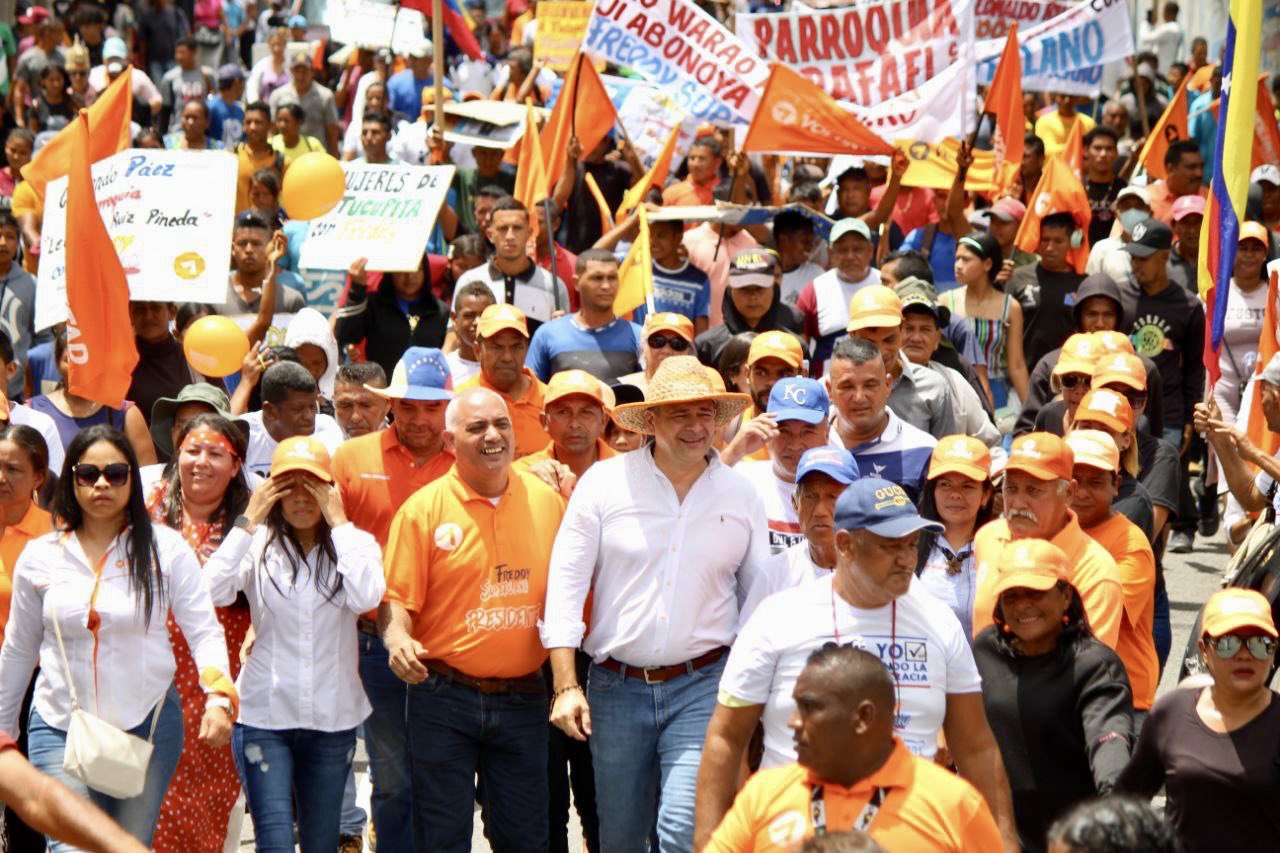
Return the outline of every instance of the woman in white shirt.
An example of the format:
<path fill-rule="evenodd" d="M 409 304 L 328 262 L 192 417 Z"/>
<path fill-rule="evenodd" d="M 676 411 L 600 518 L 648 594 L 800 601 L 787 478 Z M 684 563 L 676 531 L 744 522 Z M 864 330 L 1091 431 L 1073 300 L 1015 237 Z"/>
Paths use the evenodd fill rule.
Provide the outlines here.
<path fill-rule="evenodd" d="M 19 709 L 33 670 L 40 665 L 28 730 L 30 761 L 39 769 L 89 797 L 142 843 L 150 845 L 158 813 L 184 743 L 181 710 L 173 685 L 175 662 L 164 615 L 170 611 L 190 643 L 208 698 L 199 733 L 200 742 L 215 749 L 229 742 L 236 701 L 222 632 L 196 557 L 179 533 L 152 525 L 141 492 L 137 459 L 124 433 L 100 424 L 79 433 L 69 445 L 55 502 L 56 531 L 29 543 L 15 567 L 12 606 L 0 659 L 0 729 L 17 733 Z M 154 744 L 142 794 L 124 801 L 95 791 L 65 773 L 62 766 L 73 704 Z M 72 849 L 54 841 L 52 852 Z"/>
<path fill-rule="evenodd" d="M 923 532 L 919 539 L 917 574 L 922 587 L 949 607 L 961 621 L 966 639 L 971 638 L 974 596 L 977 585 L 974 560 L 974 538 L 976 530 L 992 518 L 993 488 L 990 477 L 990 451 L 979 439 L 963 435 L 942 437 L 934 450 L 921 499 L 921 516 L 941 522 L 945 527 L 944 532 Z"/>
<path fill-rule="evenodd" d="M 349 523 L 330 472 L 330 457 L 324 445 L 312 436 L 298 436 L 281 442 L 273 454 L 270 479 L 255 491 L 245 511 L 206 566 L 215 605 L 228 605 L 243 591 L 248 600 L 256 640 L 236 682 L 244 698 L 241 717 L 233 733 L 233 751 L 253 821 L 257 851 L 294 851 L 294 821 L 303 853 L 337 850 L 343 792 L 355 748 L 355 729 L 372 711 L 358 675 L 357 618 L 380 603 L 385 590 L 380 548 L 372 536 Z"/>

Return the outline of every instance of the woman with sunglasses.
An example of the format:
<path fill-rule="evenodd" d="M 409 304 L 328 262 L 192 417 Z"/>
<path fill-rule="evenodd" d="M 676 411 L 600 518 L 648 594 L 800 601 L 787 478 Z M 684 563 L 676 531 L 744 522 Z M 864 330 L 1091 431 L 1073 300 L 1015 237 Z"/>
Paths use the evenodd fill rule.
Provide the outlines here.
<path fill-rule="evenodd" d="M 1051 432 L 1058 435 L 1063 435 L 1074 417 L 1080 401 L 1090 390 L 1094 364 L 1099 354 L 1093 335 L 1086 333 L 1078 333 L 1070 336 L 1061 348 L 1059 357 L 1051 372 L 1049 388 L 1059 396 L 1040 408 L 1034 422 L 1034 430 Z"/>
<path fill-rule="evenodd" d="M 179 429 L 173 461 L 148 495 L 147 504 L 153 522 L 181 533 L 202 567 L 215 552 L 249 502 L 249 491 L 241 469 L 247 443 L 244 433 L 223 416 L 208 412 L 195 415 Z M 211 749 L 197 741 L 205 704 L 197 665 L 185 636 L 171 615 L 167 624 L 176 662 L 175 683 L 181 705 L 184 730 L 184 748 L 162 806 L 154 840 L 155 851 L 179 853 L 216 853 L 222 849 L 230 815 L 241 790 L 230 748 Z M 215 610 L 223 630 L 232 679 L 240 670 L 239 654 L 251 622 L 247 603 L 240 599 Z"/>
<path fill-rule="evenodd" d="M 138 464 L 130 442 L 120 431 L 98 424 L 79 433 L 69 446 L 54 505 L 58 530 L 28 543 L 16 567 L 10 619 L 0 657 L 0 729 L 16 732 L 23 694 L 37 663 L 40 667 L 29 724 L 30 761 L 38 768 L 89 798 L 143 843 L 150 845 L 161 804 L 183 747 L 181 708 L 173 684 L 175 664 L 164 614 L 171 611 L 192 647 L 208 697 L 197 737 L 204 745 L 215 749 L 228 744 L 238 698 L 230 680 L 226 645 L 199 563 L 179 533 L 152 525 L 138 482 Z M 73 705 L 154 744 L 141 794 L 124 800 L 93 790 L 62 770 Z M 56 853 L 70 849 L 55 842 L 50 849 Z"/>
<path fill-rule="evenodd" d="M 1004 549 L 995 567 L 997 597 L 993 624 L 979 633 L 972 647 L 982 681 L 985 713 L 1000 747 L 1013 796 L 1014 814 L 1023 851 L 1043 851 L 1046 833 L 1052 822 L 1079 803 L 1109 792 L 1129 759 L 1132 730 L 1132 697 L 1120 657 L 1092 636 L 1078 592 L 1067 580 L 1070 571 L 1065 553 L 1054 545 L 1039 539 L 1013 541 Z"/>
<path fill-rule="evenodd" d="M 233 753 L 246 794 L 258 851 L 293 851 L 295 820 L 302 851 L 332 851 L 338 848 L 343 793 L 355 746 L 355 730 L 371 712 L 357 669 L 357 617 L 377 606 L 385 591 L 381 552 L 374 537 L 349 523 L 330 470 L 330 456 L 321 441 L 307 435 L 282 440 L 273 454 L 270 479 L 253 493 L 246 509 L 206 566 L 215 604 L 228 605 L 241 594 L 247 597 L 255 635 L 254 646 L 238 679 L 245 701 L 233 737 Z"/>
<path fill-rule="evenodd" d="M 1158 699 L 1143 727 L 1132 758 L 1117 782 L 1116 789 L 1149 798 L 1164 787 L 1167 813 L 1188 853 L 1207 851 L 1256 851 L 1280 849 L 1280 772 L 1280 697 L 1268 686 L 1274 666 L 1278 635 L 1269 601 L 1257 591 L 1229 588 L 1215 592 L 1203 607 L 1199 650 L 1211 683 L 1199 689 L 1177 689 Z"/>

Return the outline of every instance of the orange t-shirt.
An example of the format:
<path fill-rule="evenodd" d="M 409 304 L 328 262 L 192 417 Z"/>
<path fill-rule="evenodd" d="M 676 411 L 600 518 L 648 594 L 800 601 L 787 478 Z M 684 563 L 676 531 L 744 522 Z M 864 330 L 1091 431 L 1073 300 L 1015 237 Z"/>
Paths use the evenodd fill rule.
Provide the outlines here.
<path fill-rule="evenodd" d="M 1068 523 L 1050 542 L 1065 552 L 1072 573 L 1069 579 L 1080 595 L 1090 627 L 1099 641 L 1116 651 L 1124 609 L 1124 593 L 1115 560 L 1104 548 L 1087 536 L 1080 527 L 1075 513 L 1068 510 Z M 994 593 L 995 566 L 1004 547 L 1012 539 L 1007 521 L 1001 517 L 984 525 L 975 536 L 975 561 L 978 583 L 974 598 L 973 637 L 992 624 L 996 597 Z"/>
<path fill-rule="evenodd" d="M 1004 847 L 995 820 L 981 795 L 969 782 L 926 760 L 913 756 L 896 737 L 895 746 L 884 766 L 849 788 L 825 783 L 823 795 L 827 832 L 850 831 L 876 788 L 886 789 L 882 804 L 867 833 L 886 850 L 919 852 L 946 851 L 989 853 Z M 759 771 L 748 780 L 705 848 L 708 853 L 794 851 L 800 842 L 814 834 L 810 810 L 812 791 L 816 781 L 807 769 L 794 763 Z"/>
<path fill-rule="evenodd" d="M 420 466 L 416 464 L 411 453 L 399 443 L 396 431 L 394 425 L 385 429 L 346 441 L 336 451 L 332 460 L 332 475 L 341 492 L 347 517 L 358 527 L 372 534 L 385 550 L 393 517 L 405 502 L 419 489 L 446 473 L 453 466 L 453 455 L 447 451 L 440 452 Z"/>
<path fill-rule="evenodd" d="M 663 206 L 669 207 L 676 206 L 689 206 L 710 205 L 714 204 L 713 191 L 717 181 L 706 184 L 695 183 L 691 178 L 687 178 L 666 188 L 662 191 Z"/>
<path fill-rule="evenodd" d="M 1153 630 L 1156 571 L 1153 551 L 1144 533 L 1126 517 L 1117 513 L 1103 523 L 1083 531 L 1115 558 L 1123 590 L 1123 617 L 1116 652 L 1121 659 L 1129 676 L 1136 710 L 1149 710 L 1154 702 L 1160 674 L 1158 659 L 1153 637 Z"/>
<path fill-rule="evenodd" d="M 538 623 L 543 613 L 551 549 L 566 505 L 557 493 L 533 475 L 512 467 L 508 484 L 496 505 L 464 483 L 455 468 L 408 499 L 393 521 L 385 555 L 387 598 L 411 612 L 413 637 L 426 648 L 429 656 L 475 678 L 514 678 L 535 672 L 548 657 L 539 637 Z"/>
<path fill-rule="evenodd" d="M 0 540 L 0 642 L 2 640 L 9 613 L 12 590 L 12 573 L 24 548 L 29 541 L 52 530 L 51 514 L 31 502 L 26 513 L 20 521 L 5 528 Z"/>
<path fill-rule="evenodd" d="M 1153 218 L 1158 220 L 1168 225 L 1172 225 L 1172 207 L 1178 196 L 1173 194 L 1164 180 L 1159 180 L 1148 186 L 1147 189 Z M 1207 198 L 1207 187 L 1202 186 L 1195 193 L 1202 198 Z"/>
<path fill-rule="evenodd" d="M 758 450 L 744 456 L 742 460 L 765 461 L 771 461 L 771 455 L 767 445 Z M 759 414 L 755 409 L 752 403 L 744 412 L 739 423 L 739 431 L 753 420 Z"/>
<path fill-rule="evenodd" d="M 476 387 L 483 387 L 494 391 L 505 399 L 512 422 L 515 439 L 515 458 L 519 459 L 543 449 L 550 441 L 550 437 L 542 427 L 541 416 L 546 385 L 526 366 L 523 370 L 530 383 L 524 395 L 519 400 L 512 400 L 508 395 L 491 385 L 485 378 L 482 371 L 457 387 L 455 393 Z"/>
<path fill-rule="evenodd" d="M 521 458 L 515 462 L 516 467 L 526 471 L 534 464 L 540 461 L 549 460 L 561 461 L 556 456 L 554 452 L 554 442 L 549 442 L 542 450 Z M 596 462 L 616 456 L 617 452 L 602 439 L 597 439 L 596 446 Z M 571 489 L 567 492 L 562 490 L 561 494 L 567 501 Z"/>

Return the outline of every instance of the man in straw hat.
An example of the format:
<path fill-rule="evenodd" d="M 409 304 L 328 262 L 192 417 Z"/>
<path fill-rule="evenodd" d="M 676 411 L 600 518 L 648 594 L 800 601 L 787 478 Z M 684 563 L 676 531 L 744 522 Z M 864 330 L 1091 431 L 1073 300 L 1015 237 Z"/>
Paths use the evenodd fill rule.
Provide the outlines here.
<path fill-rule="evenodd" d="M 389 401 L 395 420 L 389 427 L 344 442 L 333 455 L 332 474 L 340 490 L 348 517 L 356 526 L 371 533 L 385 550 L 394 515 L 410 496 L 448 471 L 455 460 L 443 444 L 446 404 L 453 397 L 450 387 L 451 375 L 444 356 L 438 349 L 409 347 L 395 367 L 390 384 L 384 388 L 366 383 L 365 390 Z M 375 787 L 371 800 L 373 825 L 384 850 L 412 849 L 411 828 L 412 799 L 408 736 L 405 718 L 406 686 L 389 668 L 387 649 L 378 637 L 375 612 L 359 618 L 360 677 L 373 709 L 363 728 Z"/>
<path fill-rule="evenodd" d="M 552 721 L 577 741 L 589 737 L 595 766 L 601 850 L 643 851 L 654 826 L 663 849 L 692 848 L 695 782 L 705 730 L 715 706 L 718 680 L 743 606 L 767 590 L 761 566 L 768 552 L 764 507 L 746 479 L 723 464 L 711 445 L 716 428 L 737 416 L 749 403 L 748 396 L 721 392 L 695 357 L 667 357 L 649 383 L 646 401 L 619 406 L 612 417 L 624 428 L 654 436 L 650 446 L 593 464 L 577 484 L 553 551 L 542 640 L 551 653 L 554 682 Z M 573 666 L 578 645 L 592 658 L 587 693 Z M 583 607 L 589 591 L 593 591 L 589 636 L 584 637 Z"/>

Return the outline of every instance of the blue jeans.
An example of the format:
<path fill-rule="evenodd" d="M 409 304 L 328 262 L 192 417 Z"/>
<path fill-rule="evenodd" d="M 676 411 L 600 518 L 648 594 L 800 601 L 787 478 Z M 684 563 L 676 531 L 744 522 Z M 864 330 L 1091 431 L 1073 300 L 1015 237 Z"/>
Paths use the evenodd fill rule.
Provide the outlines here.
<path fill-rule="evenodd" d="M 293 853 L 295 846 L 294 826 L 296 802 L 297 842 L 305 853 L 336 850 L 339 840 L 339 824 L 343 790 L 355 751 L 355 729 L 333 732 L 298 729 L 271 730 L 238 724 L 233 729 L 232 751 L 245 793 L 254 828 L 256 850 L 260 853 Z"/>
<path fill-rule="evenodd" d="M 546 851 L 548 847 L 548 797 L 546 781 L 548 754 L 548 702 L 545 693 L 485 695 L 432 672 L 424 683 L 410 686 L 408 708 L 414 795 L 414 830 L 418 850 L 433 853 L 467 853 L 471 850 L 476 775 L 480 776 L 480 796 L 487 839 L 495 853 Z"/>
<path fill-rule="evenodd" d="M 1153 637 L 1157 653 L 1160 670 L 1162 673 L 1170 654 L 1172 643 L 1171 618 L 1170 604 L 1166 588 L 1163 584 L 1156 588 L 1154 604 Z"/>
<path fill-rule="evenodd" d="M 340 819 L 340 835 L 362 836 L 368 815 L 356 804 L 356 788 L 353 768 L 348 770 L 348 772 L 344 787 Z"/>
<path fill-rule="evenodd" d="M 371 815 L 380 853 L 412 853 L 414 846 L 412 823 L 413 796 L 406 717 L 407 685 L 391 672 L 387 650 L 378 637 L 360 631 L 359 636 L 359 675 L 373 711 L 363 724 L 372 788 Z"/>
<path fill-rule="evenodd" d="M 592 664 L 587 689 L 593 732 L 590 741 L 595 774 L 601 849 L 613 853 L 645 853 L 655 821 L 661 851 L 692 851 L 696 781 L 706 730 L 715 707 L 717 692 L 724 665 L 723 660 L 660 684 L 647 685 L 642 678 L 622 675 Z"/>
<path fill-rule="evenodd" d="M 147 770 L 144 791 L 136 797 L 121 800 L 87 788 L 84 783 L 66 774 L 62 767 L 67 733 L 46 723 L 33 705 L 29 718 L 28 758 L 35 767 L 91 801 L 109 815 L 127 832 L 146 846 L 150 846 L 162 803 L 182 751 L 184 738 L 181 707 L 177 692 L 171 687 L 166 695 L 153 740 L 153 751 Z M 151 729 L 153 715 L 149 714 L 144 722 L 129 732 L 146 740 Z M 78 849 L 58 841 L 49 841 L 50 853 L 61 853 Z"/>

